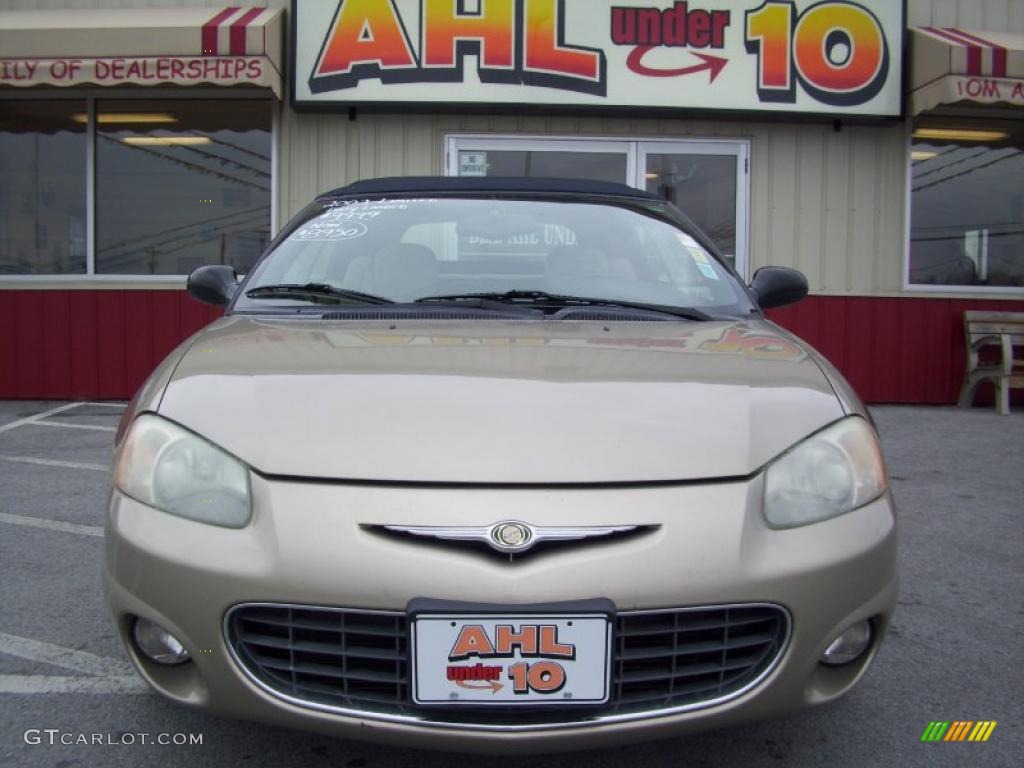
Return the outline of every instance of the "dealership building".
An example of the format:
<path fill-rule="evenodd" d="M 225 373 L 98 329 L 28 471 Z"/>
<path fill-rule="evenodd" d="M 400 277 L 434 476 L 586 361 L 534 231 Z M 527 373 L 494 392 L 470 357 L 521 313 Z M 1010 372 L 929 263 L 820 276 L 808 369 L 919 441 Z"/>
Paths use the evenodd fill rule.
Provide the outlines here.
<path fill-rule="evenodd" d="M 218 314 L 187 296 L 184 276 L 202 264 L 229 263 L 245 274 L 282 226 L 317 194 L 364 178 L 413 175 L 577 177 L 625 183 L 670 198 L 704 229 L 747 281 L 762 265 L 792 266 L 807 275 L 812 293 L 804 302 L 769 315 L 823 351 L 869 403 L 955 403 L 964 369 L 963 313 L 967 310 L 1024 311 L 1024 2 L 1017 0 L 272 0 L 236 7 L 184 0 L 52 0 L 0 0 L 0 398 L 128 398 L 163 355 Z M 747 353 L 771 355 L 750 338 Z"/>

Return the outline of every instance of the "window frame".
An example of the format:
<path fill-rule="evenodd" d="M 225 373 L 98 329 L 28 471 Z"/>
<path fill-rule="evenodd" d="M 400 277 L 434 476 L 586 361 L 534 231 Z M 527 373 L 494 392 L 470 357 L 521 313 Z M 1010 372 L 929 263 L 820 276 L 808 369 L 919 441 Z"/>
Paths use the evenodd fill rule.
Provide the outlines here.
<path fill-rule="evenodd" d="M 84 89 L 66 93 L 55 93 L 51 90 L 31 93 L 6 93 L 0 96 L 0 101 L 31 101 L 85 100 L 88 119 L 86 127 L 86 155 L 83 159 L 86 171 L 86 235 L 86 272 L 82 274 L 0 274 L 0 288 L 43 287 L 72 287 L 87 288 L 126 287 L 179 288 L 186 284 L 188 274 L 163 275 L 97 273 L 95 269 L 96 257 L 96 101 L 170 100 L 219 101 L 228 100 L 247 100 L 268 102 L 271 113 L 271 160 L 270 231 L 272 240 L 278 230 L 279 202 L 279 148 L 281 116 L 281 102 L 269 94 L 234 90 L 225 88 L 220 90 L 198 89 L 194 92 L 176 88 L 164 91 L 137 89 L 127 89 L 114 92 L 102 89 Z"/>

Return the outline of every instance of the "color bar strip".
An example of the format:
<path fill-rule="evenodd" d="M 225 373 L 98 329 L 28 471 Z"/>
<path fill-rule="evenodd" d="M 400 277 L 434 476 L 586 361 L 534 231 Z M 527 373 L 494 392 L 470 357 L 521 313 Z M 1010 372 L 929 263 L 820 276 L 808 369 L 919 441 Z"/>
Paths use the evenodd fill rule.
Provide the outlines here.
<path fill-rule="evenodd" d="M 931 721 L 921 737 L 921 742 L 929 742 L 941 740 L 949 726 L 949 721 Z"/>

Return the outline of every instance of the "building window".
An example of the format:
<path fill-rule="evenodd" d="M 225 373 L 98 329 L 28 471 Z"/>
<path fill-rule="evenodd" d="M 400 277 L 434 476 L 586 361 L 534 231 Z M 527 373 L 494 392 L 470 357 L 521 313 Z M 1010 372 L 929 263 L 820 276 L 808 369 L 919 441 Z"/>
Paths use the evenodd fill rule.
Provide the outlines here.
<path fill-rule="evenodd" d="M 125 101 L 101 100 L 97 101 L 96 191 L 96 273 L 181 275 L 207 264 L 230 264 L 245 273 L 257 260 L 270 240 L 271 157 L 271 115 L 266 101 L 207 101 L 191 100 Z"/>
<path fill-rule="evenodd" d="M 86 146 L 85 100 L 44 102 L 27 101 L 0 101 L 0 275 L 17 274 L 42 275 L 65 274 L 84 274 L 87 268 L 86 247 Z"/>
<path fill-rule="evenodd" d="M 181 276 L 204 264 L 228 264 L 247 272 L 269 244 L 271 224 L 272 101 L 265 99 L 81 99 L 77 100 L 0 100 L 0 263 L 0 275 L 62 275 Z"/>
<path fill-rule="evenodd" d="M 915 124 L 912 152 L 911 195 L 912 200 L 909 284 L 916 286 L 984 287 L 999 289 L 1024 288 L 1024 125 L 1021 121 L 967 120 L 934 117 L 920 120 Z"/>

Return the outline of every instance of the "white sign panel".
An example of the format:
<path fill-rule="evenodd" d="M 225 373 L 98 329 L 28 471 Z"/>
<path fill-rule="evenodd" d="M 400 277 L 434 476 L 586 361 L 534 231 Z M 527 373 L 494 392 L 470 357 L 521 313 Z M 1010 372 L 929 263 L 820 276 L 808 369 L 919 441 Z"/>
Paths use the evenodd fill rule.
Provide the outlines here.
<path fill-rule="evenodd" d="M 465 177 L 470 176 L 483 177 L 487 177 L 487 157 L 486 153 L 480 152 L 459 152 L 459 176 Z"/>
<path fill-rule="evenodd" d="M 904 12 L 901 0 L 293 0 L 293 99 L 296 106 L 420 104 L 486 105 L 797 112 L 837 115 L 896 116 L 901 115 Z"/>

